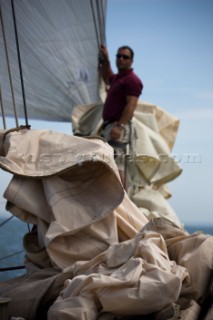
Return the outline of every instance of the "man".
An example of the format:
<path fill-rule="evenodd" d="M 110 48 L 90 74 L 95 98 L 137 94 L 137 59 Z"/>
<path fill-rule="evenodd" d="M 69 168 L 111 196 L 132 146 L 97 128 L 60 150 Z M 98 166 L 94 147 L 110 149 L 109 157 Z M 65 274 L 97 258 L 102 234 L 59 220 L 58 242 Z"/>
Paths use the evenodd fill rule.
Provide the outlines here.
<path fill-rule="evenodd" d="M 133 116 L 137 103 L 139 97 L 142 92 L 143 86 L 142 82 L 139 78 L 133 71 L 132 67 L 134 55 L 133 50 L 128 46 L 123 46 L 118 49 L 116 56 L 116 65 L 118 70 L 118 74 L 114 74 L 111 68 L 107 48 L 102 45 L 100 49 L 101 58 L 100 65 L 101 74 L 105 84 L 109 86 L 109 88 L 103 110 L 103 119 L 104 123 L 103 128 L 103 136 L 114 149 L 115 155 L 115 161 L 117 163 L 122 183 L 126 189 L 125 180 L 125 161 L 126 147 L 129 142 L 130 136 L 130 122 Z"/>

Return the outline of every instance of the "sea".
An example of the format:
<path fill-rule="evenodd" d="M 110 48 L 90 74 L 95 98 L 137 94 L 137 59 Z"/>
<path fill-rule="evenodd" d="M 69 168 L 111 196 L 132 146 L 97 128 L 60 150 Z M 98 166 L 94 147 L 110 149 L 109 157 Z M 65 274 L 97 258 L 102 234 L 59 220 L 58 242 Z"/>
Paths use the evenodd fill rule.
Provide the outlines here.
<path fill-rule="evenodd" d="M 23 242 L 23 236 L 28 232 L 31 227 L 17 218 L 13 216 L 3 214 L 5 215 L 0 215 L 0 277 L 0 282 L 15 278 L 25 274 L 26 270 L 23 268 L 24 264 L 24 253 L 22 244 Z M 206 234 L 213 235 L 213 226 L 189 225 L 185 225 L 185 229 L 190 233 L 193 233 L 197 231 L 200 231 Z M 20 269 L 11 270 L 7 270 L 8 268 L 20 266 Z"/>

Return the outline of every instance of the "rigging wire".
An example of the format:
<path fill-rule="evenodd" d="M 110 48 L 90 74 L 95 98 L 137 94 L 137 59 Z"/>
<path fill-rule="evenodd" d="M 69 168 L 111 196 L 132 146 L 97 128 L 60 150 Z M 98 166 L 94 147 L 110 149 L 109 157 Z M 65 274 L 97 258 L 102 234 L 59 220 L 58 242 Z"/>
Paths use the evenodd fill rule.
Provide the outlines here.
<path fill-rule="evenodd" d="M 4 110 L 2 97 L 1 84 L 0 86 L 0 100 L 1 112 L 2 116 L 3 128 L 6 129 L 6 123 Z"/>
<path fill-rule="evenodd" d="M 101 18 L 100 5 L 99 7 L 100 2 L 96 0 L 97 13 L 97 17 L 99 29 L 100 30 L 99 35 L 99 43 L 100 45 L 102 41 L 100 40 L 102 40 L 101 37 L 101 30 L 102 32 L 101 28 L 102 30 L 101 25 Z"/>
<path fill-rule="evenodd" d="M 6 267 L 2 267 L 0 268 L 0 272 L 10 271 L 22 269 L 25 269 L 25 266 L 23 265 L 16 265 L 18 266 Z M 0 261 L 1 261 L 8 258 L 13 257 L 16 255 L 24 253 L 24 251 L 22 250 L 20 251 L 18 251 L 12 254 L 2 257 L 0 257 Z"/>
<path fill-rule="evenodd" d="M 9 271 L 17 270 L 21 269 L 25 269 L 25 266 L 15 266 L 13 267 L 8 267 L 0 268 L 0 272 Z"/>
<path fill-rule="evenodd" d="M 105 44 L 105 24 L 104 26 L 105 21 L 104 14 L 103 1 L 100 2 L 100 0 L 96 0 L 96 6 L 97 10 L 96 11 L 96 16 L 95 14 L 95 10 L 93 4 L 93 0 L 90 0 L 91 9 L 92 13 L 94 26 L 95 30 L 97 43 L 98 49 L 98 58 L 99 64 L 101 64 L 103 60 L 102 54 L 101 54 L 100 50 L 100 46 L 103 44 Z M 103 84 L 101 75 L 99 70 L 98 76 L 99 84 L 99 88 Z M 100 30 L 100 32 L 97 31 Z M 97 20 L 96 18 L 97 15 Z M 106 91 L 106 86 L 105 89 Z"/>
<path fill-rule="evenodd" d="M 26 267 L 22 265 L 20 266 L 17 265 L 17 266 L 10 267 L 6 267 L 0 268 L 0 272 L 11 271 L 20 269 L 24 269 Z M 24 250 L 21 250 L 17 251 L 11 254 L 1 257 L 0 256 L 0 261 L 13 257 L 20 254 L 24 253 Z M 10 217 L 3 221 L 0 225 L 0 227 L 1 227 L 15 217 L 12 214 Z M 1 202 L 0 204 L 2 204 Z M 28 227 L 29 229 L 29 226 Z"/>
<path fill-rule="evenodd" d="M 4 25 L 2 12 L 1 7 L 1 2 L 0 5 L 0 15 L 1 25 L 3 37 L 5 53 L 6 57 L 8 72 L 10 84 L 11 93 L 12 97 L 13 107 L 15 119 L 16 125 L 17 128 L 19 126 L 18 121 L 17 113 L 16 108 L 15 97 L 13 88 L 13 84 L 11 72 L 9 58 L 8 50 L 7 45 L 5 30 Z M 2 95 L 1 96 L 2 98 Z"/>
<path fill-rule="evenodd" d="M 1 227 L 8 222 L 13 218 L 15 217 L 12 215 L 10 217 L 5 219 L 4 221 L 0 223 L 0 227 Z M 0 201 L 0 205 L 6 204 L 5 203 L 5 201 L 1 202 Z M 0 212 L 0 216 L 2 214 L 4 214 L 4 212 Z"/>
<path fill-rule="evenodd" d="M 0 222 L 0 227 L 1 227 L 8 222 L 13 218 L 14 218 L 14 216 L 10 216 L 10 217 L 6 219 L 1 223 Z"/>
<path fill-rule="evenodd" d="M 20 269 L 26 268 L 23 266 L 14 266 L 12 267 L 0 268 L 0 272 L 5 271 Z M 6 256 L 0 257 L 0 261 L 14 256 L 20 254 L 24 252 L 25 251 L 21 250 Z M 4 221 L 0 223 L 0 228 L 14 218 L 16 216 L 11 215 L 10 217 L 5 219 Z M 29 232 L 30 232 L 30 228 L 29 223 L 27 223 L 28 231 Z M 4 202 L 0 202 L 0 206 L 1 205 L 5 204 L 5 200 Z M 1 211 L 0 213 L 1 215 Z M 2 213 L 3 215 L 3 212 Z"/>
<path fill-rule="evenodd" d="M 1 257 L 0 256 L 0 261 L 1 261 L 8 258 L 12 257 L 19 254 L 24 253 L 24 250 L 19 250 L 21 251 L 18 251 L 9 255 Z"/>
<path fill-rule="evenodd" d="M 103 7 L 103 1 L 96 0 L 98 13 L 98 17 L 100 32 L 100 40 L 101 44 L 105 43 L 105 17 L 103 13 L 104 12 Z"/>
<path fill-rule="evenodd" d="M 98 47 L 99 48 L 101 44 L 104 44 L 105 42 L 105 18 L 104 14 L 103 1 L 97 0 L 96 1 L 96 12 L 95 14 L 95 9 L 93 4 L 93 0 L 90 0 L 91 9 L 92 13 L 94 26 L 95 30 Z M 100 31 L 100 32 L 98 31 L 99 29 Z"/>
<path fill-rule="evenodd" d="M 29 127 L 28 121 L 27 110 L 25 94 L 24 82 L 23 77 L 22 66 L 21 62 L 21 58 L 19 46 L 18 34 L 16 20 L 15 11 L 14 2 L 15 1 L 11 0 L 12 13 L 13 17 L 14 28 L 15 34 L 16 44 L 18 59 L 20 75 L 21 84 L 22 90 L 23 104 L 24 108 L 25 122 L 27 127 Z"/>
<path fill-rule="evenodd" d="M 92 11 L 93 21 L 95 29 L 97 44 L 98 44 L 98 48 L 100 47 L 101 43 L 98 31 L 98 29 L 96 21 L 95 12 L 93 4 L 93 0 L 90 0 L 91 9 Z"/>

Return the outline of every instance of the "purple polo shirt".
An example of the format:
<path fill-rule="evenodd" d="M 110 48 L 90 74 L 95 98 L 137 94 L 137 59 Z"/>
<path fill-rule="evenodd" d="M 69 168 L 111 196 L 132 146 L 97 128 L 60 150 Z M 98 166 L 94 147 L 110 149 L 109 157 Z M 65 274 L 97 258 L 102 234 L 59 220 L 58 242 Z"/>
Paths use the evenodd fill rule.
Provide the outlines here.
<path fill-rule="evenodd" d="M 125 71 L 121 74 L 115 74 L 110 77 L 110 86 L 104 106 L 103 115 L 103 120 L 112 122 L 120 119 L 121 115 L 126 104 L 126 96 L 134 96 L 139 97 L 143 89 L 143 85 L 141 81 L 137 75 L 133 72 L 133 68 Z"/>

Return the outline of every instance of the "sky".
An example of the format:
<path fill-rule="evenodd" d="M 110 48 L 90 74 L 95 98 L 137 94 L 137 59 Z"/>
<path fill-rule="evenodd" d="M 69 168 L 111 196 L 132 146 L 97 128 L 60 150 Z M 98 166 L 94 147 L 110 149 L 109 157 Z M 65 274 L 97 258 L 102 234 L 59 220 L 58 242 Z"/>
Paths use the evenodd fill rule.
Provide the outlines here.
<path fill-rule="evenodd" d="M 213 125 L 213 20 L 213 0 L 108 0 L 106 27 L 106 43 L 114 71 L 117 71 L 114 63 L 116 51 L 118 47 L 125 44 L 131 46 L 135 52 L 135 56 L 133 65 L 135 73 L 143 80 L 144 88 L 140 100 L 149 102 L 158 106 L 180 119 L 180 124 L 176 141 L 172 153 L 178 157 L 178 161 L 183 170 L 182 174 L 168 185 L 172 195 L 169 202 L 183 224 L 206 225 L 213 224 L 213 196 L 212 192 L 213 166 Z M 35 128 L 46 128 L 46 122 L 32 121 L 31 125 Z M 51 129 L 59 128 L 58 123 L 50 123 L 47 128 Z M 63 124 L 63 130 L 70 133 L 70 124 Z M 194 155 L 193 161 L 188 161 L 187 154 Z M 6 182 L 11 179 L 4 172 L 3 176 Z M 5 187 L 1 183 L 0 192 Z"/>
<path fill-rule="evenodd" d="M 108 6 L 106 39 L 111 61 L 115 61 L 115 55 L 118 47 L 126 44 L 133 48 L 135 55 L 133 67 L 136 74 L 142 79 L 144 86 L 143 92 L 140 99 L 156 105 L 179 118 L 180 124 L 175 144 L 172 153 L 176 158 L 183 171 L 180 176 L 168 184 L 172 196 L 169 202 L 181 221 L 186 224 L 209 224 L 213 225 L 213 196 L 212 192 L 213 166 L 213 60 L 213 0 L 108 0 Z M 190 162 L 187 155 L 192 155 Z"/>

